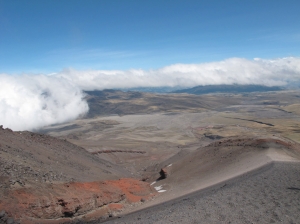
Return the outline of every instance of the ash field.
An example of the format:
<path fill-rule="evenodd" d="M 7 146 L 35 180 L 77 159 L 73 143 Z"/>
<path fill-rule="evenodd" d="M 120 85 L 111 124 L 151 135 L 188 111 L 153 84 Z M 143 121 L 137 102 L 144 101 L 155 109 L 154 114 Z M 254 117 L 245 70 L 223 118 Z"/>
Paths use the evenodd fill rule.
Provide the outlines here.
<path fill-rule="evenodd" d="M 0 212 L 0 223 L 194 223 L 297 223 L 300 219 L 300 92 L 290 90 L 259 92 L 212 93 L 201 95 L 182 93 L 161 94 L 132 91 L 106 90 L 86 92 L 86 97 L 90 110 L 85 117 L 66 123 L 49 126 L 35 132 L 14 132 L 8 129 L 0 128 L 0 173 Z"/>

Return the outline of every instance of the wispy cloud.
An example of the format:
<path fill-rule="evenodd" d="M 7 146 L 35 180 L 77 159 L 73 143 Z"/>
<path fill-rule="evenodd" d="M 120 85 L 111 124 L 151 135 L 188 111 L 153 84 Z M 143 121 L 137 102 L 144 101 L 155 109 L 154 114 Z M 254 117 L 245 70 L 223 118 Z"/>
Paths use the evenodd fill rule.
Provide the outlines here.
<path fill-rule="evenodd" d="M 47 53 L 48 57 L 55 58 L 68 58 L 71 60 L 100 60 L 104 58 L 118 58 L 116 59 L 122 58 L 135 57 L 144 53 L 140 52 L 120 51 L 109 50 L 99 49 L 87 49 L 73 48 L 71 49 L 59 49 L 53 50 Z"/>

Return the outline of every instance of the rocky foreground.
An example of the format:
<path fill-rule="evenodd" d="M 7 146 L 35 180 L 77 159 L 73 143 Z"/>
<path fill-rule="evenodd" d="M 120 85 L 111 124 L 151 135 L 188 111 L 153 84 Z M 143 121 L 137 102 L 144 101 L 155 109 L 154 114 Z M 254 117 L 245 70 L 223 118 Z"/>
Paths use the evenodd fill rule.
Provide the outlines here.
<path fill-rule="evenodd" d="M 85 150 L 66 141 L 48 136 L 27 132 L 14 132 L 9 129 L 4 129 L 0 127 L 0 223 L 64 223 L 73 222 L 77 220 L 85 221 L 89 221 L 97 218 L 104 219 L 123 209 L 131 203 L 140 203 L 145 201 L 154 196 L 155 191 L 148 183 L 130 178 L 130 174 L 119 167 L 92 155 Z"/>
<path fill-rule="evenodd" d="M 179 198 L 176 198 L 160 205 L 155 206 L 104 222 L 108 224 L 116 223 L 121 224 L 142 224 L 187 223 L 191 224 L 198 223 L 211 224 L 224 223 L 228 224 L 253 223 L 257 224 L 264 223 L 287 223 L 294 224 L 299 223 L 300 217 L 300 180 L 299 176 L 300 172 L 300 162 L 273 162 L 254 171 L 224 182 L 203 190 L 197 191 Z M 99 222 L 96 221 L 91 223 L 95 224 Z"/>
<path fill-rule="evenodd" d="M 147 183 L 132 179 L 115 180 L 99 182 L 74 182 L 62 184 L 51 184 L 43 186 L 43 188 L 25 187 L 12 190 L 8 190 L 6 195 L 2 196 L 0 206 L 0 210 L 5 211 L 7 215 L 15 220 L 20 220 L 21 223 L 55 223 L 70 222 L 76 220 L 89 221 L 99 217 L 103 219 L 121 210 L 127 205 L 131 203 L 142 202 L 153 196 L 153 190 Z"/>
<path fill-rule="evenodd" d="M 268 137 L 237 137 L 222 138 L 190 152 L 182 152 L 150 170 L 153 176 L 149 176 L 151 184 L 134 179 L 128 171 L 98 157 L 82 148 L 72 144 L 65 140 L 29 132 L 14 132 L 8 129 L 0 128 L 0 180 L 0 224 L 33 223 L 98 223 L 104 221 L 112 223 L 267 223 L 281 222 L 288 223 L 296 223 L 299 218 L 299 197 L 300 145 L 293 141 L 276 136 Z M 136 209 L 145 209 L 134 213 L 123 216 L 134 209 L 130 208 L 133 203 L 140 205 Z M 154 200 L 144 203 L 157 194 L 161 194 Z M 163 169 L 156 170 L 159 166 Z"/>

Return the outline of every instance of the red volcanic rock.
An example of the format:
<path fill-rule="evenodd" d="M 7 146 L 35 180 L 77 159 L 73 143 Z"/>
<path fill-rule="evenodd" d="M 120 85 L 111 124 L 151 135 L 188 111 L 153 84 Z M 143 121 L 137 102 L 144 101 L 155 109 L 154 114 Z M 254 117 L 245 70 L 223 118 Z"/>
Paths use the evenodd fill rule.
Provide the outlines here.
<path fill-rule="evenodd" d="M 40 223 L 35 220 L 50 220 L 62 218 L 71 218 L 83 215 L 89 212 L 95 211 L 102 216 L 107 215 L 109 211 L 114 211 L 122 209 L 125 203 L 129 203 L 136 202 L 147 199 L 153 195 L 154 191 L 148 183 L 129 178 L 127 179 L 114 180 L 101 182 L 96 182 L 57 184 L 48 185 L 43 188 L 21 188 L 9 191 L 7 195 L 0 200 L 0 211 L 5 210 L 9 216 L 27 223 L 30 223 L 30 219 L 34 223 Z"/>
<path fill-rule="evenodd" d="M 112 203 L 108 205 L 109 209 L 113 211 L 117 210 L 116 211 L 123 209 L 124 205 L 123 207 L 123 204 L 117 203 Z"/>
<path fill-rule="evenodd" d="M 106 181 L 108 184 L 116 187 L 122 189 L 122 191 L 125 195 L 126 200 L 131 203 L 134 202 L 138 202 L 142 200 L 148 199 L 150 195 L 148 194 L 151 193 L 152 193 L 152 189 L 149 184 L 145 182 L 139 181 L 133 179 L 123 178 L 125 179 L 121 179 L 118 181 Z"/>

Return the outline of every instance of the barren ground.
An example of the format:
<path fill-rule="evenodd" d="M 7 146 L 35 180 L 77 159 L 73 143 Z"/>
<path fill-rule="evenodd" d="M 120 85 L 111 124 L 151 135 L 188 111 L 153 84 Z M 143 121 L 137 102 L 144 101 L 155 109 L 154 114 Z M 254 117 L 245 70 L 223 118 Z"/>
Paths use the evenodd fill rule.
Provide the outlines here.
<path fill-rule="evenodd" d="M 199 96 L 184 94 L 174 94 L 164 95 L 114 91 L 103 91 L 87 97 L 90 107 L 88 117 L 63 124 L 46 127 L 38 132 L 59 138 L 43 137 L 44 135 L 25 133 L 14 133 L 32 139 L 31 135 L 44 139 L 52 147 L 56 147 L 56 157 L 46 150 L 41 154 L 37 148 L 30 151 L 35 159 L 30 164 L 35 173 L 38 168 L 43 173 L 49 173 L 50 167 L 58 179 L 42 178 L 39 182 L 51 183 L 57 181 L 63 183 L 74 181 L 80 183 L 90 181 L 102 181 L 127 177 L 143 180 L 145 184 L 143 202 L 120 207 L 110 214 L 113 223 L 121 223 L 264 223 L 284 221 L 297 223 L 300 204 L 292 200 L 298 197 L 300 169 L 300 93 L 296 91 L 240 94 L 216 94 Z M 16 147 L 6 156 L 13 161 L 7 164 L 25 164 L 15 159 L 19 152 Z M 52 145 L 52 141 L 67 144 L 72 148 L 59 151 L 60 145 Z M 83 155 L 72 154 L 74 146 Z M 144 210 L 123 217 L 123 215 L 140 209 Z M 19 175 L 20 181 L 27 181 L 27 176 Z M 96 223 L 103 220 L 109 213 L 105 213 Z M 162 168 L 165 175 L 165 180 L 159 173 Z M 148 197 L 146 202 L 146 195 L 152 195 L 156 191 L 156 197 Z M 10 180 L 7 180 L 7 187 L 11 186 Z M 50 158 L 49 166 L 46 160 Z M 52 166 L 56 163 L 63 165 Z M 115 216 L 122 217 L 115 220 Z"/>

